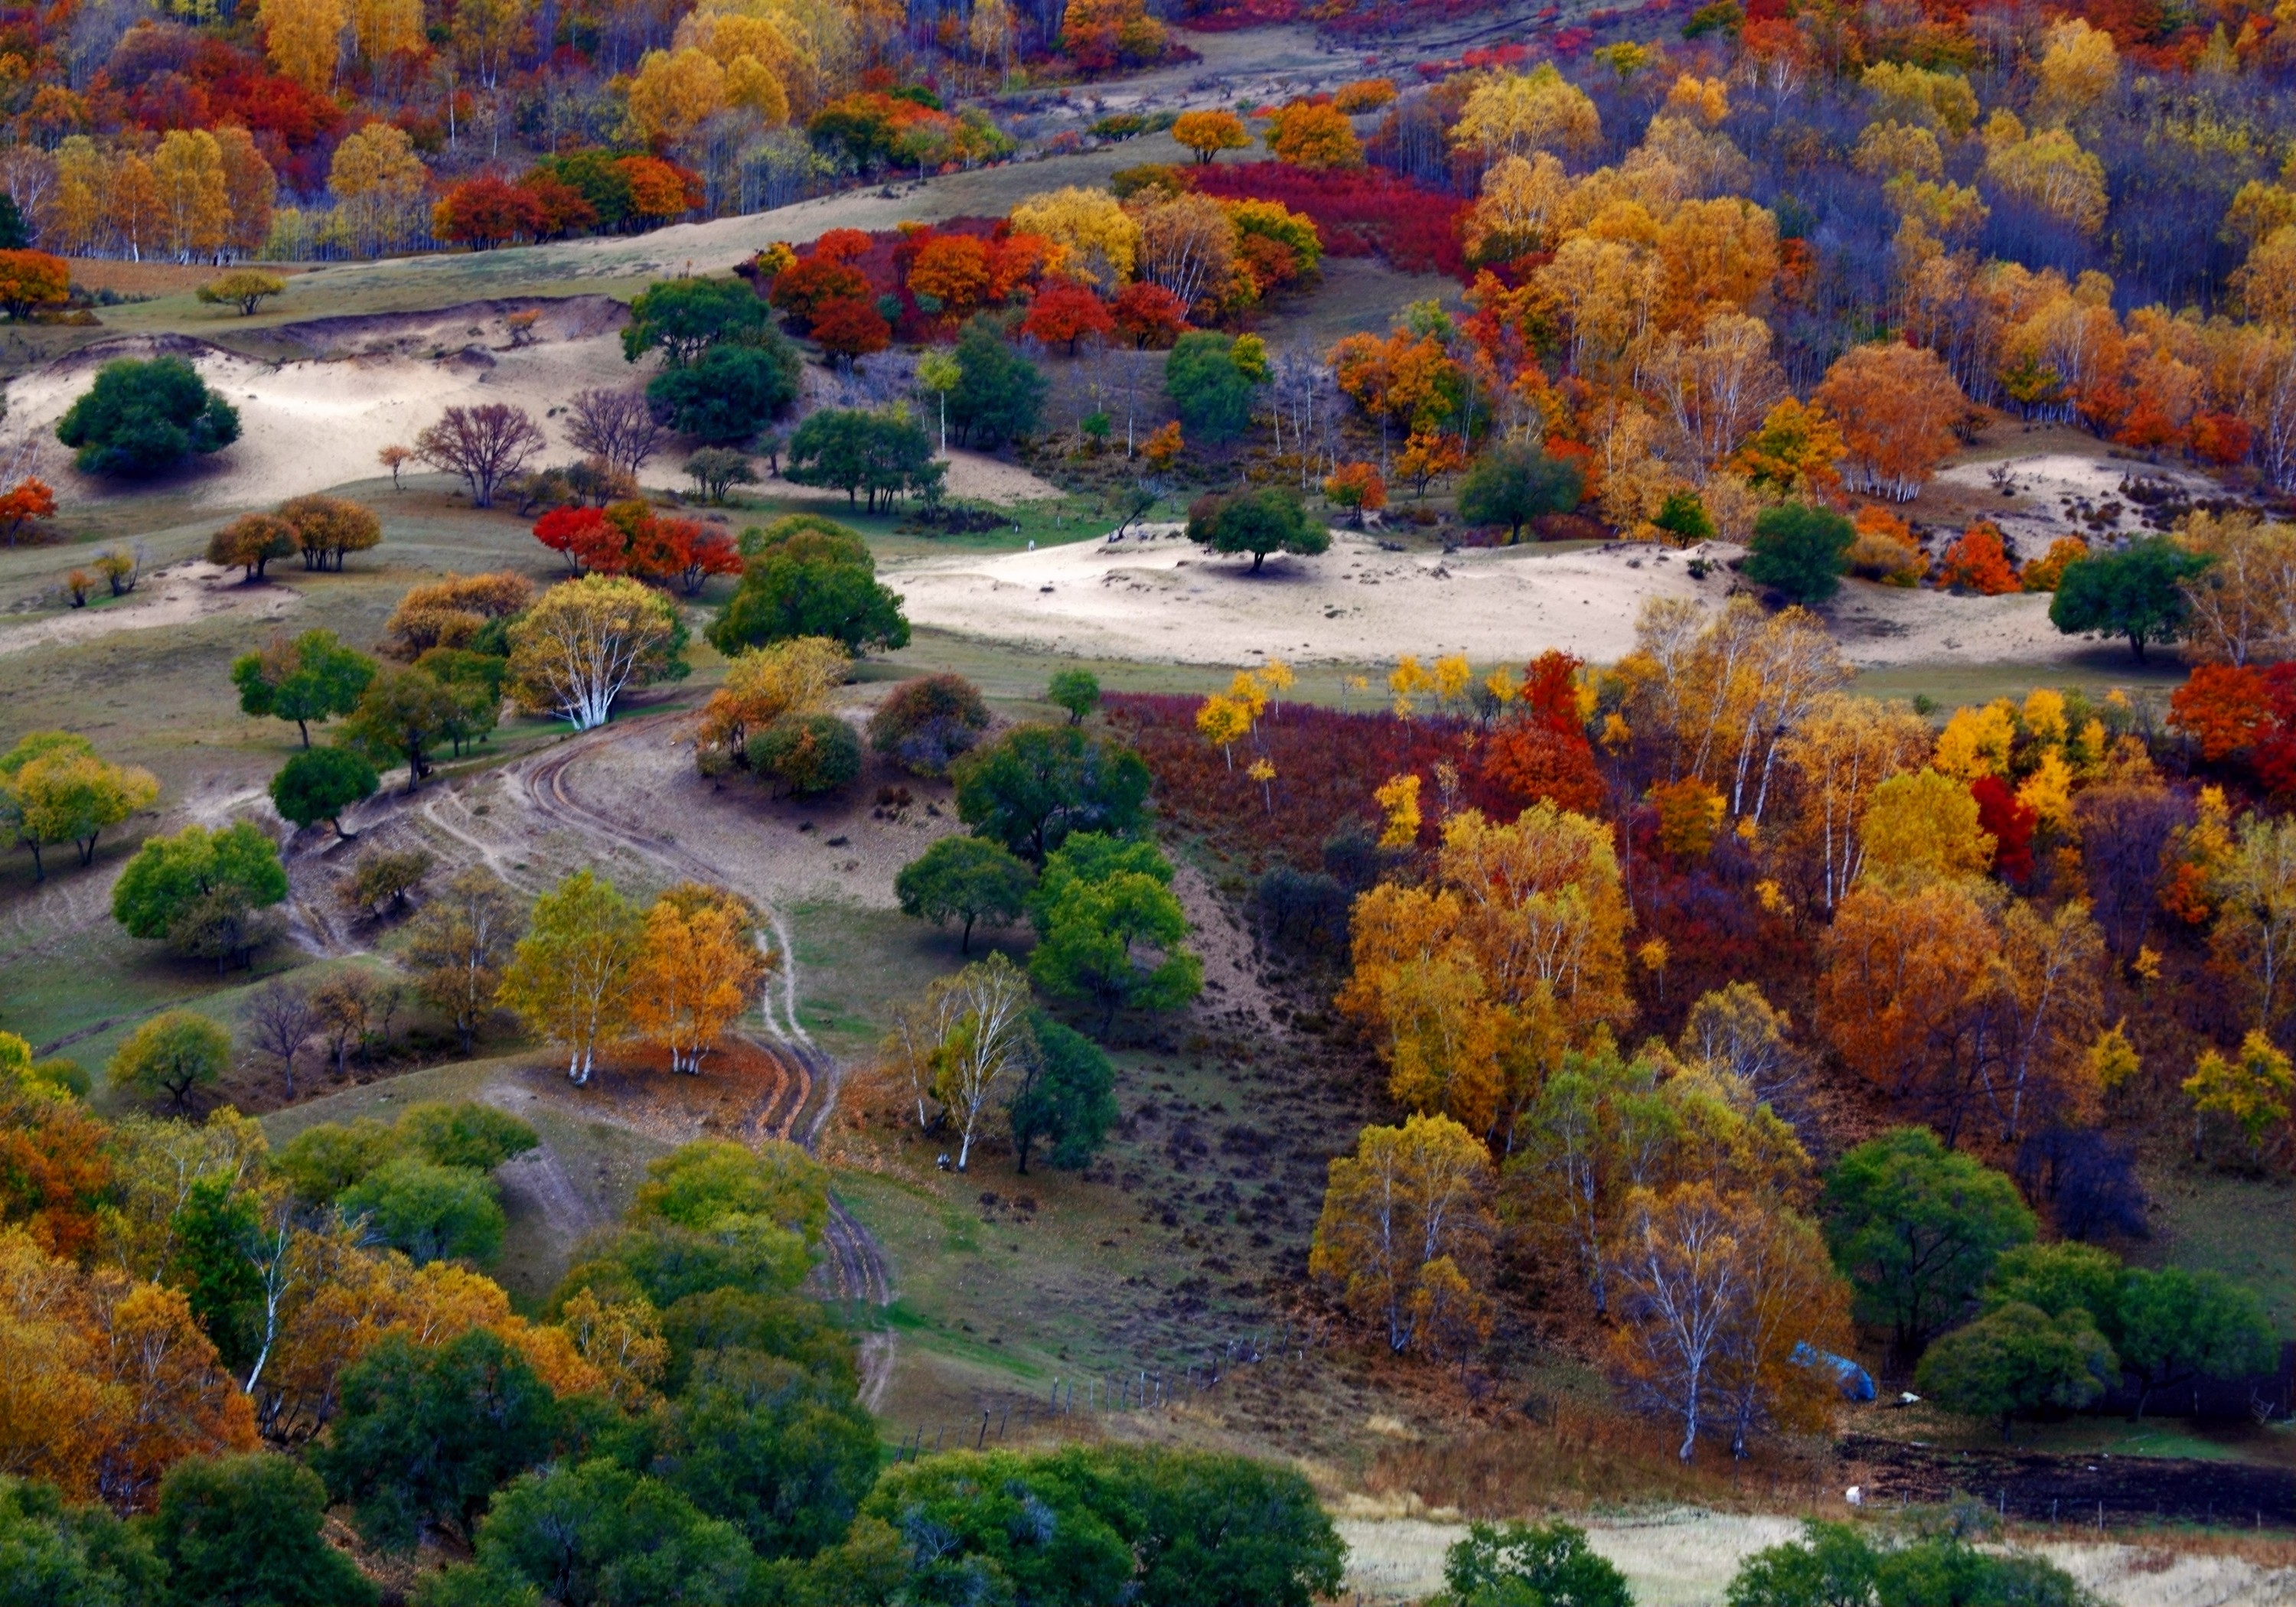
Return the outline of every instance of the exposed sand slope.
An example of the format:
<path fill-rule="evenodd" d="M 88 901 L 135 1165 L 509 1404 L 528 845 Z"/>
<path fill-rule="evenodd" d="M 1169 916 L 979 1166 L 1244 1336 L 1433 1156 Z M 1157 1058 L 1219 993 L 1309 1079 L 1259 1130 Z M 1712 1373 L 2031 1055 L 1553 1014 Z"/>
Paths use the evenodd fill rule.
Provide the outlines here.
<path fill-rule="evenodd" d="M 915 561 L 888 573 L 914 623 L 1044 651 L 1177 662 L 1236 662 L 1257 651 L 1304 661 L 1387 661 L 1403 654 L 1464 651 L 1478 661 L 1526 656 L 1553 646 L 1604 663 L 1632 649 L 1636 615 L 1649 596 L 1689 596 L 1719 606 L 1733 579 L 1718 564 L 1702 581 L 1691 578 L 1684 554 L 1630 543 L 1561 551 L 1528 547 L 1438 554 L 1384 552 L 1370 537 L 1336 532 L 1331 552 L 1316 559 L 1275 557 L 1254 577 L 1246 560 L 1210 557 L 1165 525 L 1117 545 L 1094 540 L 1017 553 Z M 2079 646 L 2047 626 L 2046 597 L 1964 598 L 1850 584 L 1831 611 L 1849 658 L 1861 667 L 1957 660 L 1981 662 L 2069 658 Z M 1735 549 L 1716 545 L 1710 556 L 1734 556 Z"/>

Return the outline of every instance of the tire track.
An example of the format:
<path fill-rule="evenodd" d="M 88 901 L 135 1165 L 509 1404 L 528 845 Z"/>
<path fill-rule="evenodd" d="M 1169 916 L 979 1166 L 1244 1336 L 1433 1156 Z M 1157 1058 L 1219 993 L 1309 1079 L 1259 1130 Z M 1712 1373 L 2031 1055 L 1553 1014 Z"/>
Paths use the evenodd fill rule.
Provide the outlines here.
<path fill-rule="evenodd" d="M 774 1091 L 761 1102 L 747 1125 L 750 1138 L 785 1137 L 814 1152 L 834 1109 L 841 1080 L 841 1070 L 802 1027 L 793 936 L 780 907 L 767 901 L 760 945 L 773 969 L 759 994 L 759 1013 L 769 1042 L 756 1042 L 784 1072 Z M 720 868 L 579 797 L 571 776 L 578 764 L 611 743 L 643 739 L 684 714 L 675 711 L 627 720 L 562 743 L 548 753 L 512 767 L 521 793 L 535 813 L 577 833 L 605 840 L 685 877 L 715 883 Z M 835 1297 L 882 1308 L 895 1298 L 890 1264 L 881 1243 L 832 1197 L 823 1242 L 824 1259 L 813 1274 L 815 1285 L 834 1291 Z M 896 1343 L 892 1332 L 871 1334 L 865 1349 L 865 1393 L 881 1400 L 891 1375 Z"/>

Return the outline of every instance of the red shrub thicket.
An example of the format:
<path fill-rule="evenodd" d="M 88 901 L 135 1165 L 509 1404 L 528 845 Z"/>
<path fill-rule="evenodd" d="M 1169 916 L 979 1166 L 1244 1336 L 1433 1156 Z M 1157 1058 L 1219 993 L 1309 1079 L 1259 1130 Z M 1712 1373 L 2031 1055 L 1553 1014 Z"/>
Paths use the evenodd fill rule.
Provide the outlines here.
<path fill-rule="evenodd" d="M 1439 272 L 1465 280 L 1470 277 L 1457 225 L 1466 201 L 1428 190 L 1382 168 L 1308 170 L 1271 161 L 1212 165 L 1193 175 L 1196 191 L 1216 198 L 1275 201 L 1311 218 L 1328 254 L 1342 257 L 1379 257 L 1401 272 Z"/>

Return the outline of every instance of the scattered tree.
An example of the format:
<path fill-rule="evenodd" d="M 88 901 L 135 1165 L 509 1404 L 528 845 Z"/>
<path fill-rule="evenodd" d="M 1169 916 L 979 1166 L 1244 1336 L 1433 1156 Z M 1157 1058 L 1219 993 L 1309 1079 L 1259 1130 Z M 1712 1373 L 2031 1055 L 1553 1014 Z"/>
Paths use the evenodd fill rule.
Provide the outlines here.
<path fill-rule="evenodd" d="M 188 361 L 176 356 L 143 360 L 125 359 L 106 364 L 98 373 L 94 386 L 73 403 L 56 425 L 57 439 L 76 450 L 75 464 L 82 473 L 111 478 L 146 478 L 176 468 L 190 458 L 217 453 L 237 440 L 241 427 L 237 409 L 207 387 Z"/>
<path fill-rule="evenodd" d="M 255 717 L 269 717 L 295 722 L 304 748 L 310 748 L 309 724 L 350 714 L 359 704 L 375 674 L 375 661 L 343 645 L 331 630 L 313 629 L 291 638 L 275 635 L 260 651 L 234 659 L 230 669 L 243 713 Z"/>
<path fill-rule="evenodd" d="M 439 422 L 424 429 L 416 438 L 415 455 L 429 466 L 460 476 L 468 487 L 474 507 L 492 507 L 496 491 L 548 444 L 538 424 L 521 408 L 503 402 L 466 406 L 448 406 Z"/>
<path fill-rule="evenodd" d="M 962 922 L 961 953 L 969 954 L 970 936 L 976 922 L 984 920 L 994 925 L 1011 925 L 1026 913 L 1036 879 L 1029 865 L 998 843 L 977 838 L 951 836 L 939 839 L 896 875 L 895 890 L 903 913 L 944 925 L 955 919 Z"/>
<path fill-rule="evenodd" d="M 1300 496 L 1288 487 L 1268 486 L 1225 496 L 1207 496 L 1190 507 L 1186 532 L 1188 538 L 1220 553 L 1249 553 L 1252 557 L 1251 572 L 1259 573 L 1267 553 L 1277 552 L 1303 556 L 1320 554 L 1330 547 L 1330 532 L 1323 523 L 1309 515 Z"/>
<path fill-rule="evenodd" d="M 1765 510 L 1756 520 L 1743 572 L 1751 580 L 1777 591 L 1799 604 L 1823 602 L 1833 594 L 1847 567 L 1847 554 L 1856 537 L 1851 521 L 1828 509 L 1792 502 Z"/>
<path fill-rule="evenodd" d="M 268 790 L 281 816 L 305 830 L 323 821 L 332 827 L 339 840 L 350 840 L 355 834 L 344 830 L 340 820 L 351 808 L 373 795 L 381 782 L 373 766 L 357 751 L 347 748 L 325 748 L 298 752 L 274 777 Z"/>
<path fill-rule="evenodd" d="M 253 316 L 264 300 L 281 295 L 288 289 L 286 280 L 279 275 L 250 268 L 234 269 L 197 287 L 196 299 L 203 304 L 236 306 L 243 316 Z"/>
<path fill-rule="evenodd" d="M 169 1010 L 152 1018 L 127 1037 L 107 1063 L 106 1076 L 112 1086 L 148 1099 L 164 1094 L 177 1114 L 187 1112 L 193 1092 L 216 1085 L 231 1065 L 232 1045 L 229 1031 L 207 1018 L 187 1010 Z"/>

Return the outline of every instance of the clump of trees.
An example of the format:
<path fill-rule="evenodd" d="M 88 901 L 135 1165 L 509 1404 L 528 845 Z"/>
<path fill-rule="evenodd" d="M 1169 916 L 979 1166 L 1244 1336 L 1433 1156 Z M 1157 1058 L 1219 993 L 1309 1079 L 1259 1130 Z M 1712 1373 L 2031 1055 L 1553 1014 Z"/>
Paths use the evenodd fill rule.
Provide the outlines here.
<path fill-rule="evenodd" d="M 745 531 L 741 539 L 742 580 L 707 633 L 711 644 L 730 656 L 742 650 L 804 636 L 832 639 L 852 653 L 903 647 L 909 642 L 909 626 L 900 611 L 898 596 L 875 579 L 875 562 L 862 536 L 831 521 L 812 515 L 790 515 L 764 529 Z"/>
<path fill-rule="evenodd" d="M 45 849 L 70 842 L 77 849 L 81 867 L 91 865 L 101 835 L 147 808 L 159 798 L 159 783 L 145 770 L 102 759 L 87 739 L 66 731 L 29 733 L 0 757 L 0 824 L 9 830 L 15 844 L 32 855 L 36 881 L 45 880 Z"/>

